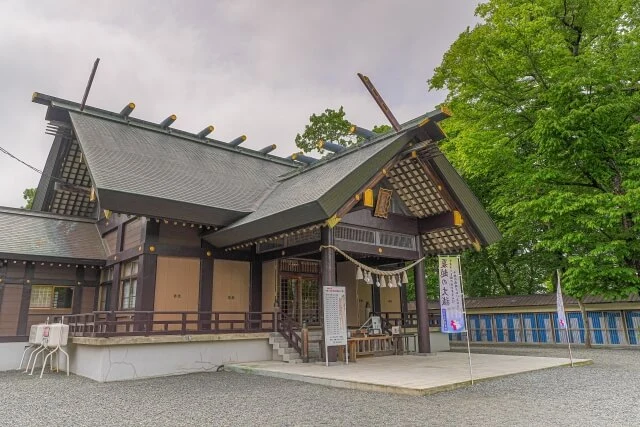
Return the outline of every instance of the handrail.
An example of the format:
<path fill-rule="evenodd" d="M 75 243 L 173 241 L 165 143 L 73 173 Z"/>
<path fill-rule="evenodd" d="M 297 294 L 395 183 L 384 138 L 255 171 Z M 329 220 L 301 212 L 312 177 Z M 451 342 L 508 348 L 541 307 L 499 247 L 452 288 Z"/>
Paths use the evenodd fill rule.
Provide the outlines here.
<path fill-rule="evenodd" d="M 251 332 L 266 332 L 275 330 L 275 312 L 191 311 L 143 311 L 127 310 L 125 311 L 97 311 L 66 316 L 65 321 L 70 325 L 70 335 L 80 337 L 140 336 L 176 334 L 180 335 L 193 334 L 212 334 Z"/>
<path fill-rule="evenodd" d="M 413 311 L 411 312 L 384 312 L 380 313 L 381 318 L 386 320 L 390 324 L 394 326 L 413 327 L 417 327 L 418 323 L 417 312 Z M 429 311 L 428 316 L 428 322 L 430 327 L 440 327 L 440 315 L 439 310 L 435 311 Z"/>
<path fill-rule="evenodd" d="M 298 352 L 298 354 L 302 355 L 302 349 L 303 345 L 301 337 L 296 333 L 296 329 L 299 329 L 299 324 L 285 314 L 283 313 L 279 313 L 278 330 L 288 343 L 292 347 Z M 303 360 L 306 362 L 309 360 Z"/>

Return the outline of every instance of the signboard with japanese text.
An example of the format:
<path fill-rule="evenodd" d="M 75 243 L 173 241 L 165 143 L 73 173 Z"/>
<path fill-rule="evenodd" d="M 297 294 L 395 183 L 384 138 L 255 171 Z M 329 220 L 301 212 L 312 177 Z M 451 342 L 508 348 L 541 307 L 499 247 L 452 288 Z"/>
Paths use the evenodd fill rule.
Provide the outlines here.
<path fill-rule="evenodd" d="M 558 327 L 561 329 L 567 329 L 567 324 L 566 317 L 563 300 L 562 292 L 560 282 L 558 279 L 557 292 L 557 305 Z"/>
<path fill-rule="evenodd" d="M 460 257 L 456 256 L 439 256 L 438 261 L 440 288 L 441 324 L 441 331 L 444 333 L 460 333 L 466 330 L 463 295 L 461 283 Z"/>
<path fill-rule="evenodd" d="M 346 306 L 346 298 L 345 287 L 333 286 L 323 286 L 324 325 L 325 329 L 325 346 L 336 346 L 347 345 L 347 329 Z"/>

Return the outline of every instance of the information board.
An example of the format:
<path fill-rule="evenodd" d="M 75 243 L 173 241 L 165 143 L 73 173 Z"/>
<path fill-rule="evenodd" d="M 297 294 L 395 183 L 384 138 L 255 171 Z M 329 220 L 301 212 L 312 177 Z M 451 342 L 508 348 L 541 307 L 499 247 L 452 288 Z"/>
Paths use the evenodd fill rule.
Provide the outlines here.
<path fill-rule="evenodd" d="M 323 286 L 323 296 L 325 339 L 325 346 L 336 346 L 347 345 L 347 329 L 346 306 L 346 295 L 344 287 L 330 286 Z"/>

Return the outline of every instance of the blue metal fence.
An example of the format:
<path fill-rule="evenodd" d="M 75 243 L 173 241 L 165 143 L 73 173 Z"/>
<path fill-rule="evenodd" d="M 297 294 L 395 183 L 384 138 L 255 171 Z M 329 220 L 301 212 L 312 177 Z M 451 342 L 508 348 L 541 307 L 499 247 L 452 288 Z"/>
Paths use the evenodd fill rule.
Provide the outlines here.
<path fill-rule="evenodd" d="M 468 314 L 469 335 L 472 342 L 567 344 L 567 334 L 569 335 L 572 343 L 585 344 L 585 331 L 583 319 L 580 312 L 567 312 L 568 331 L 558 328 L 557 313 L 551 312 L 529 313 Z M 621 311 L 589 311 L 587 315 L 590 327 L 591 341 L 593 345 L 640 345 L 640 310 L 626 310 Z M 449 338 L 453 341 L 461 341 L 466 339 L 465 334 L 451 334 Z"/>

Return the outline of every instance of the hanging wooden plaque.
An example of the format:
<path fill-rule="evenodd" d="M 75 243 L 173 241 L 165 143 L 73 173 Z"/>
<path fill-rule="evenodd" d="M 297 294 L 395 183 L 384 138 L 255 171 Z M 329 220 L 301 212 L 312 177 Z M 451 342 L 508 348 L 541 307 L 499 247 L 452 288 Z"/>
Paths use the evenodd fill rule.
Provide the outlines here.
<path fill-rule="evenodd" d="M 374 213 L 374 216 L 383 218 L 387 218 L 390 208 L 393 191 L 389 189 L 380 188 L 378 194 L 377 201 Z"/>

